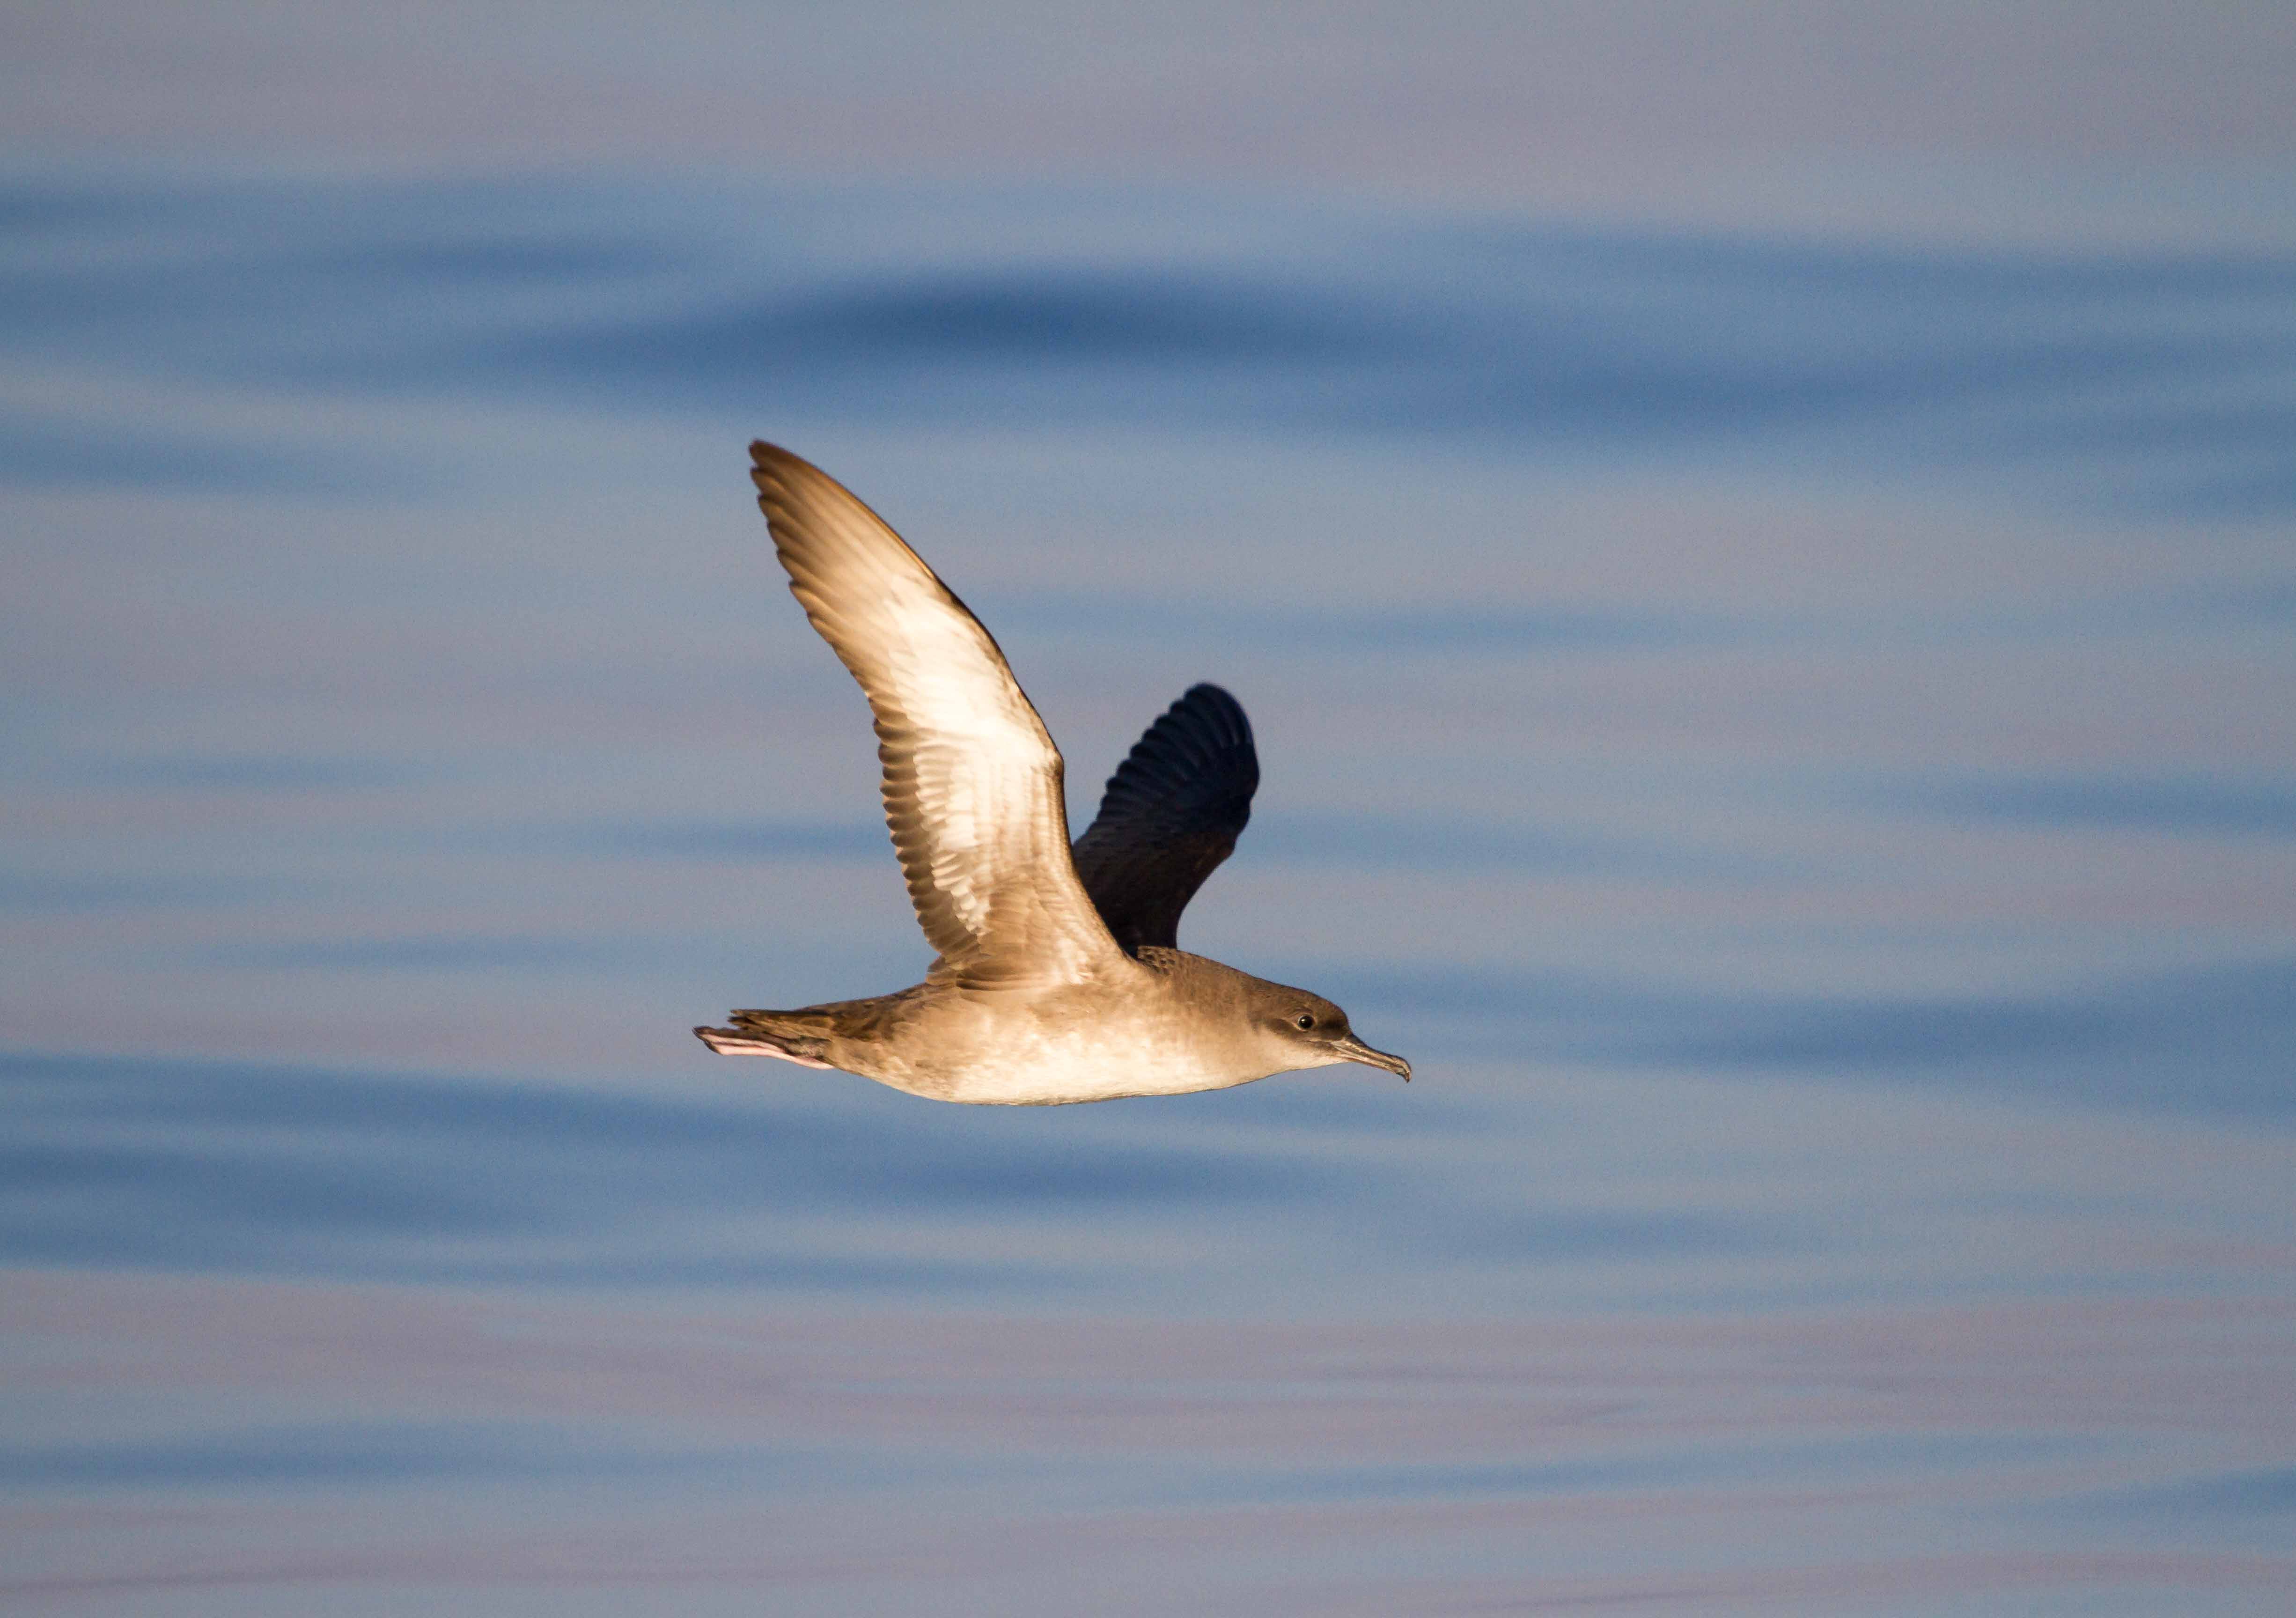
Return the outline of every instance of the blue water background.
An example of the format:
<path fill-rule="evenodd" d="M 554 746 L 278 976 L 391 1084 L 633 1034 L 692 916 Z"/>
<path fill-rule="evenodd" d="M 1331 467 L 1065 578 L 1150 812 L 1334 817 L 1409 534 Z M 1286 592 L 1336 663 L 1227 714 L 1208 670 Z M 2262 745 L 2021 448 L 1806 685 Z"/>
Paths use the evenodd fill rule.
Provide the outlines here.
<path fill-rule="evenodd" d="M 2266 254 L 2017 252 L 1674 234 L 1203 193 L 589 184 L 208 184 L 18 181 L 0 195 L 0 489 L 6 505 L 0 1198 L 3 1589 L 23 1611 L 1350 1612 L 2265 1612 L 2296 1587 L 2296 260 Z M 1333 995 L 1418 1080 L 1344 1068 L 1204 1096 L 1044 1111 L 947 1109 L 832 1074 L 710 1058 L 685 1031 L 735 1005 L 794 1005 L 911 982 L 926 960 L 881 827 L 864 705 L 782 587 L 742 474 L 758 434 L 823 463 L 898 525 L 993 628 L 1067 753 L 1076 820 L 1138 728 L 1196 678 L 1227 684 L 1254 717 L 1266 776 L 1250 832 L 1187 916 L 1187 946 Z"/>

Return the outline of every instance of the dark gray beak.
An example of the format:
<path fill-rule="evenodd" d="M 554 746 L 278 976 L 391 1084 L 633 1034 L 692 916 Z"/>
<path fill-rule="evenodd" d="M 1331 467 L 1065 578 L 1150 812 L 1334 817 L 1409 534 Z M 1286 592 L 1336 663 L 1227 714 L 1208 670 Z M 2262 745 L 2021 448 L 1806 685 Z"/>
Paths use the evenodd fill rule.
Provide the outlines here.
<path fill-rule="evenodd" d="M 1331 1048 L 1348 1061 L 1375 1066 L 1398 1074 L 1404 1081 L 1409 1082 L 1412 1072 L 1411 1064 L 1403 1057 L 1374 1049 L 1351 1033 L 1332 1044 Z"/>

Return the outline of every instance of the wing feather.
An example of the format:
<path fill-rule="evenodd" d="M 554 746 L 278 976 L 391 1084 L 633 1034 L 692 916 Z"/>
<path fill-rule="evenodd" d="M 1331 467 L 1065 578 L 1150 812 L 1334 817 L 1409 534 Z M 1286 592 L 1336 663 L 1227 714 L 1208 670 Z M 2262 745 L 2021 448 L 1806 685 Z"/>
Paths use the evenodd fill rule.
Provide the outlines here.
<path fill-rule="evenodd" d="M 846 489 L 809 464 L 775 445 L 752 443 L 752 479 L 793 595 L 868 696 L 878 738 L 887 820 L 922 928 L 939 955 L 932 977 L 977 987 L 1082 980 L 1122 957 L 1074 873 L 1067 842 L 1062 756 L 989 634 L 904 540 Z"/>
<path fill-rule="evenodd" d="M 1179 915 L 1209 875 L 1232 851 L 1247 822 L 1259 773 L 1250 723 L 1235 699 L 1218 686 L 1201 683 L 1192 688 L 1150 727 L 1110 780 L 1095 821 L 1075 845 L 1073 854 L 1079 878 L 1116 940 L 1129 953 L 1149 946 L 1176 948 Z"/>

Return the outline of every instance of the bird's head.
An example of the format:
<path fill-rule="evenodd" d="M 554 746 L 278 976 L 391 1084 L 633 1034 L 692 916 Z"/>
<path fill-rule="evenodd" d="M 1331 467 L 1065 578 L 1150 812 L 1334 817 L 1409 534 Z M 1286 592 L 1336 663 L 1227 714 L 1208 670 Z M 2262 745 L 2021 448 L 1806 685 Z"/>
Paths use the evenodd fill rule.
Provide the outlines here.
<path fill-rule="evenodd" d="M 1352 1032 L 1346 1013 L 1333 1002 L 1308 991 L 1261 981 L 1250 998 L 1250 1014 L 1264 1042 L 1281 1064 L 1275 1071 L 1288 1071 L 1357 1062 L 1391 1072 L 1408 1082 L 1412 1065 L 1405 1058 L 1371 1047 Z"/>

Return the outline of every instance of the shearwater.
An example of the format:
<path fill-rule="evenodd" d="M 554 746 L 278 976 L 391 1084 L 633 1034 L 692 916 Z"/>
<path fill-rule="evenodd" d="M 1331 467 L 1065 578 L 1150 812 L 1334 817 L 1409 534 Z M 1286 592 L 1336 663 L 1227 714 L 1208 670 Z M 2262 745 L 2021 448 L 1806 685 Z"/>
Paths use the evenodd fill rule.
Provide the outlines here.
<path fill-rule="evenodd" d="M 693 1030 L 712 1050 L 843 1070 L 921 1096 L 974 1105 L 1051 1105 L 1225 1088 L 1283 1072 L 1360 1062 L 1410 1079 L 1410 1064 L 1356 1038 L 1341 1008 L 1313 992 L 1274 983 L 1177 948 L 1179 914 L 1244 829 L 1259 771 L 1248 719 L 1233 696 L 1210 684 L 1193 686 L 1149 728 L 1110 781 L 1095 822 L 1070 846 L 1062 756 L 990 634 L 904 540 L 840 483 L 789 451 L 753 442 L 751 475 L 780 559 L 810 620 L 862 686 L 874 717 L 887 818 L 919 922 L 938 955 L 922 982 L 889 995 L 790 1010 L 735 1010 L 729 1027 Z"/>

